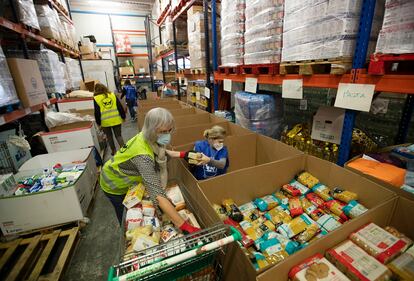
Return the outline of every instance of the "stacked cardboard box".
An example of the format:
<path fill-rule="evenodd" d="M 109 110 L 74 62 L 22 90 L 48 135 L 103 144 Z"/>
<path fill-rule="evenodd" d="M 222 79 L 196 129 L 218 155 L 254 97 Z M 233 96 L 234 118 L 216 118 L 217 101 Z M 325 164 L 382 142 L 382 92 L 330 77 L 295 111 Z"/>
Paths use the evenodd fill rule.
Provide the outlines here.
<path fill-rule="evenodd" d="M 25 1 L 19 0 L 21 1 L 15 1 L 17 5 L 18 11 L 19 21 L 28 26 L 39 30 L 40 29 L 39 24 L 38 17 L 37 19 L 35 7 L 33 1 L 34 0 L 29 0 Z"/>
<path fill-rule="evenodd" d="M 48 39 L 53 39 L 59 41 L 61 40 L 61 29 L 59 17 L 56 10 L 55 10 L 51 8 L 47 5 L 35 5 L 37 15 L 40 27 L 40 35 Z"/>
<path fill-rule="evenodd" d="M 30 51 L 29 56 L 34 59 L 37 60 L 44 84 L 45 84 L 46 91 L 48 94 L 59 93 L 65 93 L 65 86 L 64 71 L 62 66 L 56 53 L 48 49 L 44 49 L 39 51 Z"/>
<path fill-rule="evenodd" d="M 83 80 L 78 60 L 73 59 L 66 57 L 65 56 L 66 67 L 68 75 L 69 80 L 69 84 L 67 85 L 67 89 L 75 90 L 80 89 L 80 82 Z"/>

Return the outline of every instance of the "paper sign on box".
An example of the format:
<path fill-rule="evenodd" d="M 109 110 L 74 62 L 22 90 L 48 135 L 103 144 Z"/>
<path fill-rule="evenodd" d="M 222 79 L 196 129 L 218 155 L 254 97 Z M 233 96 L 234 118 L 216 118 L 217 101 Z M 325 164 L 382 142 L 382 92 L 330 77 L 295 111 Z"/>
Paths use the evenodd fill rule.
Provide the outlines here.
<path fill-rule="evenodd" d="M 229 79 L 224 79 L 224 83 L 223 81 L 224 87 L 224 91 L 226 91 L 231 92 L 232 90 L 232 81 Z"/>
<path fill-rule="evenodd" d="M 257 78 L 246 78 L 245 83 L 245 90 L 246 92 L 255 93 L 257 92 Z"/>
<path fill-rule="evenodd" d="M 292 80 L 283 80 L 282 89 L 282 98 L 301 99 L 303 99 L 303 80 L 301 79 L 296 79 Z"/>
<path fill-rule="evenodd" d="M 364 84 L 340 83 L 339 85 L 337 94 L 335 102 L 335 107 L 339 107 L 342 108 L 355 110 L 369 112 L 374 94 L 375 86 L 376 85 Z"/>
<path fill-rule="evenodd" d="M 340 144 L 341 140 L 345 111 L 346 110 L 332 107 L 322 106 L 318 110 L 314 117 L 313 122 L 311 138 L 317 140 Z"/>

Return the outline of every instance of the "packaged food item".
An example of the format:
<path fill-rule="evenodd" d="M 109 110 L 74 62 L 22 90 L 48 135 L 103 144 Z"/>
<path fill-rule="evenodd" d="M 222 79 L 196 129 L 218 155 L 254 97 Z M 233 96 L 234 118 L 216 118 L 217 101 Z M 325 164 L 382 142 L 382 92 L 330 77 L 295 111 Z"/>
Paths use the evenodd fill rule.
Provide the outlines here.
<path fill-rule="evenodd" d="M 289 211 L 291 216 L 294 217 L 298 216 L 302 214 L 303 214 L 303 210 L 301 202 L 299 198 L 300 197 L 293 197 L 289 199 Z"/>
<path fill-rule="evenodd" d="M 259 210 L 255 209 L 253 211 L 252 209 L 249 213 L 245 213 L 243 214 L 244 216 L 244 220 L 253 221 L 255 221 L 261 218 L 261 216 Z"/>
<path fill-rule="evenodd" d="M 126 226 L 127 230 L 131 230 L 133 229 L 141 226 L 143 222 L 143 217 L 142 210 L 139 208 L 131 208 L 130 210 L 129 208 L 126 214 Z"/>
<path fill-rule="evenodd" d="M 398 230 L 391 226 L 386 226 L 384 229 L 393 235 L 402 240 L 406 242 L 407 244 L 407 246 L 402 250 L 405 251 L 412 246 L 413 242 L 413 241 L 404 234 L 398 231 Z"/>
<path fill-rule="evenodd" d="M 324 201 L 328 201 L 333 199 L 333 198 L 330 194 L 330 189 L 326 186 L 324 184 L 318 183 L 312 189 L 312 191 L 322 198 Z"/>
<path fill-rule="evenodd" d="M 271 221 L 277 226 L 281 225 L 281 224 L 290 222 L 292 219 L 292 218 L 289 213 L 289 211 L 285 210 L 280 206 L 277 206 L 268 212 L 264 215 L 267 219 Z"/>
<path fill-rule="evenodd" d="M 222 205 L 223 205 L 226 211 L 228 216 L 232 219 L 237 222 L 241 222 L 243 219 L 243 215 L 235 203 L 232 199 L 226 199 L 222 201 Z"/>
<path fill-rule="evenodd" d="M 307 172 L 301 172 L 301 173 L 297 175 L 296 179 L 302 184 L 308 187 L 308 188 L 312 188 L 317 184 L 319 183 L 319 180 L 315 177 L 309 173 Z"/>
<path fill-rule="evenodd" d="M 251 251 L 250 256 L 252 261 L 256 268 L 256 270 L 262 269 L 268 266 L 269 264 L 265 256 L 261 253 L 257 251 Z"/>
<path fill-rule="evenodd" d="M 327 251 L 326 254 L 327 259 L 331 262 L 349 278 L 353 281 L 387 281 L 391 278 L 392 274 L 387 267 L 382 264 L 359 247 L 350 240 L 347 240 L 339 245 Z"/>
<path fill-rule="evenodd" d="M 325 208 L 326 208 L 336 215 L 340 217 L 343 221 L 347 221 L 349 219 L 343 211 L 344 206 L 345 208 L 345 204 L 337 200 L 331 200 L 324 203 Z"/>
<path fill-rule="evenodd" d="M 161 240 L 165 243 L 172 239 L 174 237 L 178 235 L 178 233 L 175 228 L 171 225 L 167 225 L 162 229 L 161 236 Z"/>
<path fill-rule="evenodd" d="M 152 201 L 144 200 L 143 199 L 142 204 L 143 215 L 149 217 L 154 217 L 155 215 L 155 207 L 153 205 Z"/>
<path fill-rule="evenodd" d="M 406 247 L 407 243 L 401 239 L 395 236 L 373 223 L 369 223 L 350 235 L 350 239 L 382 263 L 387 264 L 391 260 L 400 254 Z"/>
<path fill-rule="evenodd" d="M 188 155 L 188 163 L 194 165 L 198 164 L 199 162 L 202 158 L 202 153 L 193 152 L 189 152 Z"/>
<path fill-rule="evenodd" d="M 306 214 L 303 214 L 293 219 L 289 222 L 281 225 L 277 228 L 277 231 L 283 235 L 288 238 L 291 238 L 297 235 L 306 230 L 309 226 L 313 225 L 317 228 L 318 228 L 317 224 Z M 313 227 L 311 230 L 314 229 Z"/>
<path fill-rule="evenodd" d="M 296 180 L 292 180 L 289 184 L 291 186 L 292 186 L 298 190 L 299 190 L 300 194 L 298 195 L 306 195 L 309 191 L 310 193 L 310 189 Z M 293 194 L 292 196 L 294 196 Z"/>
<path fill-rule="evenodd" d="M 319 226 L 316 224 L 311 224 L 307 226 L 306 229 L 293 239 L 303 244 L 307 242 L 313 238 L 320 230 Z"/>
<path fill-rule="evenodd" d="M 227 216 L 226 209 L 223 207 L 217 204 L 213 204 L 213 208 L 221 220 L 223 221 L 228 218 Z"/>
<path fill-rule="evenodd" d="M 319 253 L 308 258 L 302 262 L 291 269 L 288 276 L 293 281 L 330 281 L 349 281 L 349 279 L 331 263 L 324 257 Z"/>
<path fill-rule="evenodd" d="M 132 240 L 135 238 L 133 237 L 137 237 L 138 234 L 144 234 L 148 236 L 153 232 L 152 226 L 150 225 L 146 225 L 148 226 L 143 226 L 135 228 L 131 230 L 128 230 L 125 235 L 127 240 Z"/>
<path fill-rule="evenodd" d="M 323 208 L 325 201 L 315 193 L 308 193 L 306 196 L 306 197 L 312 204 L 318 208 Z"/>
<path fill-rule="evenodd" d="M 350 201 L 343 209 L 344 212 L 348 217 L 353 218 L 357 217 L 368 211 L 368 209 L 358 202 L 354 200 Z"/>
<path fill-rule="evenodd" d="M 400 280 L 414 280 L 414 257 L 406 253 L 403 253 L 398 257 L 388 264 L 388 266 L 391 270 L 393 272 L 397 275 Z"/>
<path fill-rule="evenodd" d="M 168 187 L 166 190 L 166 194 L 167 196 L 171 201 L 174 205 L 177 211 L 178 211 L 185 208 L 186 206 L 184 198 L 178 185 L 173 185 L 175 186 Z"/>
<path fill-rule="evenodd" d="M 300 199 L 302 207 L 305 213 L 309 215 L 315 210 L 316 210 L 316 207 L 305 197 L 301 197 Z"/>
<path fill-rule="evenodd" d="M 148 226 L 149 225 L 153 227 L 153 231 L 160 231 L 160 227 L 161 227 L 160 223 L 157 217 L 148 217 L 144 216 L 143 218 L 143 222 L 144 226 Z"/>
<path fill-rule="evenodd" d="M 265 221 L 259 225 L 259 227 L 264 233 L 270 231 L 275 231 L 275 225 L 269 220 L 267 220 Z"/>
<path fill-rule="evenodd" d="M 301 191 L 295 187 L 289 184 L 284 184 L 286 185 L 283 185 L 281 189 L 285 192 L 292 196 L 299 196 L 301 195 Z"/>
<path fill-rule="evenodd" d="M 143 198 L 145 190 L 145 188 L 141 183 L 129 189 L 123 201 L 123 205 L 128 209 L 133 207 L 141 202 Z"/>
<path fill-rule="evenodd" d="M 284 259 L 290 255 L 283 249 L 283 248 L 280 242 L 276 238 L 272 238 L 261 243 L 260 246 L 260 251 L 265 254 L 267 260 L 274 264 L 278 263 Z"/>
<path fill-rule="evenodd" d="M 348 203 L 351 201 L 356 200 L 358 199 L 358 195 L 356 193 L 348 191 L 342 189 L 337 187 L 338 188 L 334 188 L 332 192 L 334 198 L 343 202 Z"/>
<path fill-rule="evenodd" d="M 263 197 L 255 199 L 254 202 L 254 203 L 260 211 L 264 212 L 274 208 L 275 207 L 279 204 L 278 200 L 272 195 L 268 195 Z"/>
<path fill-rule="evenodd" d="M 340 227 L 342 225 L 335 218 L 330 215 L 325 213 L 322 209 L 317 209 L 310 214 L 310 215 L 313 220 L 315 220 L 320 227 L 328 232 L 330 232 Z"/>
<path fill-rule="evenodd" d="M 138 251 L 146 250 L 157 245 L 159 245 L 158 244 L 154 238 L 150 236 L 143 234 L 138 234 L 138 235 L 133 243 L 133 250 Z"/>
<path fill-rule="evenodd" d="M 195 227 L 200 228 L 201 228 L 198 222 L 193 213 L 192 213 L 188 210 L 187 209 L 183 209 L 178 212 L 181 217 L 186 221 L 187 221 L 192 225 Z"/>
<path fill-rule="evenodd" d="M 300 249 L 300 244 L 296 241 L 291 240 L 287 238 L 279 233 L 275 232 L 268 232 L 263 235 L 264 240 L 268 240 L 274 238 L 278 240 L 282 246 L 285 251 L 290 255 L 291 255 Z"/>
<path fill-rule="evenodd" d="M 328 235 L 328 233 L 325 229 L 321 229 L 320 232 L 319 232 L 312 238 L 307 242 L 310 243 L 311 243 L 323 237 L 324 236 Z"/>
<path fill-rule="evenodd" d="M 254 227 L 252 223 L 248 221 L 241 221 L 239 224 L 240 226 L 243 230 L 249 237 L 250 238 L 255 241 L 262 237 L 264 233 L 265 232 L 258 227 Z"/>
<path fill-rule="evenodd" d="M 279 201 L 281 205 L 286 206 L 288 205 L 288 202 L 289 198 L 285 196 L 282 192 L 278 191 L 279 192 L 274 193 L 274 195 Z"/>
<path fill-rule="evenodd" d="M 409 254 L 414 257 L 414 246 L 410 246 L 412 247 L 409 247 L 406 251 L 407 254 Z"/>
<path fill-rule="evenodd" d="M 249 213 L 257 208 L 255 204 L 254 203 L 250 201 L 250 202 L 244 204 L 239 206 L 239 210 L 241 211 L 243 215 L 245 215 Z"/>
<path fill-rule="evenodd" d="M 234 227 L 241 233 L 242 237 L 241 243 L 244 248 L 248 248 L 252 246 L 254 243 L 254 242 L 251 238 L 247 236 L 245 232 L 240 226 L 240 225 L 231 219 L 229 218 L 228 218 L 223 221 L 224 224 L 229 225 Z"/>

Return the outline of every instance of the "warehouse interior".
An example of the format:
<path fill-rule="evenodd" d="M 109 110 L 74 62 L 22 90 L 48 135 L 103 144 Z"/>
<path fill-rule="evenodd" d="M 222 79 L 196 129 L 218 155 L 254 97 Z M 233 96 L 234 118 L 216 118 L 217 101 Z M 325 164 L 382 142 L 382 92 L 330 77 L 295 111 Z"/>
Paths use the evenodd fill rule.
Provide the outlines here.
<path fill-rule="evenodd" d="M 0 280 L 109 280 L 244 280 L 273 281 L 346 280 L 359 281 L 414 280 L 414 227 L 411 216 L 414 207 L 414 0 L 3 0 L 0 6 Z"/>

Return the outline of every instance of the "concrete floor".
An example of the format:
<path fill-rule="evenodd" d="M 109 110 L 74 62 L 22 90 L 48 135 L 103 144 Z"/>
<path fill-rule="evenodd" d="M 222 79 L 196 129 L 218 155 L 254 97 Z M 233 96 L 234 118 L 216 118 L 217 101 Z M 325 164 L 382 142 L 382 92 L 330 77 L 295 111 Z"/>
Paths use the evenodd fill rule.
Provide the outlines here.
<path fill-rule="evenodd" d="M 120 247 L 121 230 L 116 219 L 115 213 L 111 204 L 105 196 L 98 186 L 95 200 L 92 204 L 91 211 L 89 215 L 90 222 L 86 227 L 82 229 L 79 243 L 75 251 L 72 259 L 62 279 L 64 281 L 77 281 L 81 280 L 90 281 L 98 281 L 107 280 L 108 271 L 111 265 L 118 262 Z M 137 134 L 138 130 L 136 122 L 131 122 L 129 117 L 122 127 L 122 134 L 125 142 Z M 108 147 L 105 154 L 105 161 L 110 157 L 110 150 Z"/>

